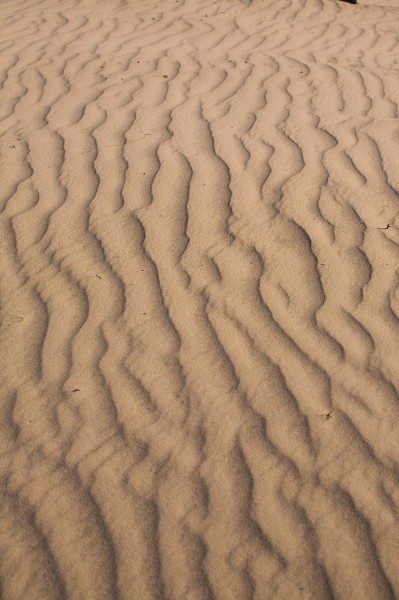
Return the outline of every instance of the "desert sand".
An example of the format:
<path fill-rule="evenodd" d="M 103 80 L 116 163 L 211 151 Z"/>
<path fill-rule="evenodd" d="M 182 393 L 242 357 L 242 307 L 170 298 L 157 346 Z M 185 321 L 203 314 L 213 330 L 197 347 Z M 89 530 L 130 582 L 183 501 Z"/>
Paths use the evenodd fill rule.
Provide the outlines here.
<path fill-rule="evenodd" d="M 329 0 L 0 0 L 0 142 L 1 148 L 0 215 L 0 595 L 3 600 L 300 600 L 381 600 L 399 597 L 399 6 L 392 0 L 374 0 L 353 5 Z"/>

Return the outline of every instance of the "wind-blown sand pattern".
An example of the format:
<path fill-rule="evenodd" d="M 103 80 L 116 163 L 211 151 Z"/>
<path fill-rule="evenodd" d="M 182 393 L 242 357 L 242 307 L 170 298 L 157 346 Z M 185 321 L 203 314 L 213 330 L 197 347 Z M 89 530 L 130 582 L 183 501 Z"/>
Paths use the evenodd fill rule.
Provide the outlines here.
<path fill-rule="evenodd" d="M 399 597 L 399 269 L 399 85 L 399 9 L 393 1 L 353 6 L 332 0 L 1 0 L 0 365 L 1 410 L 0 595 L 3 600 L 177 599 L 192 600 L 385 599 Z"/>

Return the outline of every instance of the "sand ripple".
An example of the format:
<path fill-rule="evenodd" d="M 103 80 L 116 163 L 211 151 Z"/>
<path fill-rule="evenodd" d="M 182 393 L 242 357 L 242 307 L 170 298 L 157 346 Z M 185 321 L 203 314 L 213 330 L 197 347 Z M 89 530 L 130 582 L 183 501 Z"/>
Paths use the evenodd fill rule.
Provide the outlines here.
<path fill-rule="evenodd" d="M 6 600 L 174 599 L 187 600 L 389 599 L 399 594 L 399 449 L 399 211 L 398 112 L 399 10 L 391 3 L 350 5 L 332 0 L 62 0 L 1 0 L 0 147 L 0 348 L 1 429 L 0 444 L 0 596 Z"/>

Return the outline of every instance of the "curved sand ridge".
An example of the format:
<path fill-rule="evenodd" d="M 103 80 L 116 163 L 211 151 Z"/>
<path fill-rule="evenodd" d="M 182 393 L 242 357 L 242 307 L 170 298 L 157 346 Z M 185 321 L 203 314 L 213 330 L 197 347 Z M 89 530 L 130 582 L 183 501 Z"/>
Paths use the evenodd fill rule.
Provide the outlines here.
<path fill-rule="evenodd" d="M 106 1 L 1 0 L 1 259 L 1 411 L 0 595 L 4 600 L 107 599 L 386 599 L 399 594 L 399 471 L 399 313 L 398 8 L 373 4 L 352 6 L 330 0 Z"/>

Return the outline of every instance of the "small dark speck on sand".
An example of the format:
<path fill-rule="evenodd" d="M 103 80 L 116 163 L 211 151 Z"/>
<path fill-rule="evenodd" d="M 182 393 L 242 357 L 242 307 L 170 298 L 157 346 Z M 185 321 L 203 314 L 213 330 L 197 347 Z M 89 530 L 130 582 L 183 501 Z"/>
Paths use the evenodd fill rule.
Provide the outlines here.
<path fill-rule="evenodd" d="M 77 388 L 71 391 L 74 393 L 78 392 L 81 390 Z"/>

